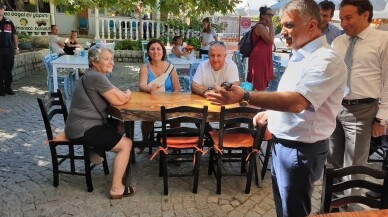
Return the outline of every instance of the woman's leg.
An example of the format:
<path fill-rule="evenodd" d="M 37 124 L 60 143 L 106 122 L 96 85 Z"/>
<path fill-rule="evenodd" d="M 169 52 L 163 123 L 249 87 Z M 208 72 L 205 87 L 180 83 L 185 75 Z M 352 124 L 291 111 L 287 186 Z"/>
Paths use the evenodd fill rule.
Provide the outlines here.
<path fill-rule="evenodd" d="M 131 148 L 132 148 L 132 141 L 128 138 L 124 136 L 122 138 L 116 146 L 115 145 L 113 149 L 110 150 L 116 154 L 115 158 L 114 156 L 113 165 L 113 177 L 112 184 L 110 192 L 111 195 L 122 195 L 125 187 L 122 182 L 122 179 L 129 161 Z"/>

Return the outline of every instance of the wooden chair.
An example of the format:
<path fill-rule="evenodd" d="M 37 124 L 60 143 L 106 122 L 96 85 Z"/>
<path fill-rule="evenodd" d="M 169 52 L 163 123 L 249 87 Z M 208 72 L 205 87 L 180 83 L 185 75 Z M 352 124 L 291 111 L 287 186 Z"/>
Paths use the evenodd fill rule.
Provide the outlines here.
<path fill-rule="evenodd" d="M 160 143 L 159 149 L 155 152 L 151 158 L 152 159 L 160 152 L 160 160 L 159 175 L 163 176 L 164 188 L 164 195 L 168 195 L 168 177 L 194 176 L 193 193 L 197 193 L 198 188 L 199 170 L 201 157 L 205 152 L 203 151 L 204 135 L 204 130 L 209 107 L 198 108 L 186 106 L 183 106 L 167 109 L 163 106 L 161 107 L 162 133 L 158 135 L 158 140 Z M 193 171 L 188 174 L 173 174 L 168 171 L 167 158 L 170 156 L 182 158 L 184 160 L 179 160 L 181 162 L 192 162 L 193 166 Z M 175 124 L 179 123 L 180 127 L 168 128 L 171 123 Z M 200 125 L 199 129 L 195 124 Z M 171 150 L 176 151 L 174 154 Z M 178 160 L 173 161 L 176 163 Z"/>
<path fill-rule="evenodd" d="M 253 126 L 252 119 L 256 114 L 263 110 L 247 107 L 240 107 L 227 109 L 223 106 L 221 107 L 219 131 L 211 131 L 210 134 L 214 144 L 213 149 L 211 150 L 209 163 L 208 174 L 211 175 L 214 171 L 217 181 L 217 194 L 221 194 L 221 182 L 222 176 L 229 175 L 242 175 L 247 177 L 245 193 L 249 195 L 250 191 L 253 171 L 255 172 L 255 182 L 259 187 L 261 179 L 259 179 L 256 157 L 260 150 L 266 128 L 266 126 L 256 128 Z M 239 174 L 225 173 L 222 172 L 223 162 L 241 162 L 241 171 Z M 246 170 L 246 162 L 250 164 L 247 172 Z M 226 128 L 227 125 L 233 126 Z"/>
<path fill-rule="evenodd" d="M 48 142 L 50 149 L 53 168 L 53 184 L 56 188 L 59 184 L 59 173 L 75 175 L 81 175 L 86 177 L 87 188 L 89 192 L 93 191 L 91 171 L 96 165 L 91 165 L 89 153 L 90 147 L 84 144 L 74 143 L 66 138 L 64 131 L 54 135 L 55 128 L 54 123 L 57 123 L 62 118 L 65 124 L 68 114 L 67 108 L 60 89 L 56 92 L 47 94 L 44 98 L 39 98 L 37 99 L 45 126 Z M 76 171 L 75 164 L 76 159 L 84 161 L 84 173 Z M 104 173 L 109 175 L 109 171 L 105 151 L 101 154 L 104 159 L 103 163 Z M 83 153 L 80 155 L 76 155 L 75 150 L 75 146 L 82 146 Z M 70 163 L 70 170 L 65 167 L 58 167 L 68 159 Z M 64 148 L 58 148 L 67 146 L 69 151 L 63 154 Z"/>
<path fill-rule="evenodd" d="M 333 211 L 333 209 L 349 204 L 358 203 L 366 205 L 372 208 L 383 209 L 388 208 L 388 172 L 373 169 L 366 166 L 352 166 L 338 169 L 334 169 L 330 164 L 326 164 L 325 167 L 323 183 L 322 189 L 321 204 L 321 213 L 328 213 Z M 363 196 L 349 195 L 341 197 L 333 197 L 333 193 L 340 192 L 353 188 L 358 188 L 356 187 L 367 189 L 374 192 L 381 192 L 382 196 L 381 199 L 374 199 L 369 197 Z M 334 179 L 339 180 L 345 176 L 352 175 L 356 174 L 363 174 L 372 177 L 377 180 L 382 181 L 382 185 L 377 183 L 365 180 L 359 180 L 355 179 L 341 182 L 337 183 L 334 183 Z"/>

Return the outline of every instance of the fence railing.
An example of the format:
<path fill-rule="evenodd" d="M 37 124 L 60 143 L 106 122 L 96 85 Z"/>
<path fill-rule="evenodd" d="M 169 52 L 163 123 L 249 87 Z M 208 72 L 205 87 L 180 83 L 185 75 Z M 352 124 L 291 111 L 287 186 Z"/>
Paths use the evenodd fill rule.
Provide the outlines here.
<path fill-rule="evenodd" d="M 141 27 L 138 19 L 129 18 L 125 17 L 99 17 L 98 20 L 100 26 L 100 30 L 99 35 L 101 39 L 118 40 L 128 39 L 133 40 L 139 40 L 139 32 L 141 39 L 159 38 L 161 34 L 157 35 L 157 28 L 159 25 L 160 31 L 158 32 L 163 33 L 167 31 L 167 30 L 164 22 L 153 20 L 141 20 Z"/>

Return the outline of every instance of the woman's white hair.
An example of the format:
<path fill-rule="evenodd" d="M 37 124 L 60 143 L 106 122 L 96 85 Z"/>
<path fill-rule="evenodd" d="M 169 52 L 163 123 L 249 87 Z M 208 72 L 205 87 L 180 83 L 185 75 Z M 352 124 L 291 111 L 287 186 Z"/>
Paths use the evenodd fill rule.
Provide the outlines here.
<path fill-rule="evenodd" d="M 99 44 L 97 44 L 88 49 L 88 59 L 90 69 L 92 66 L 92 61 L 98 62 L 100 58 L 102 51 L 106 50 L 110 52 L 113 56 L 114 55 L 114 51 L 108 46 Z"/>

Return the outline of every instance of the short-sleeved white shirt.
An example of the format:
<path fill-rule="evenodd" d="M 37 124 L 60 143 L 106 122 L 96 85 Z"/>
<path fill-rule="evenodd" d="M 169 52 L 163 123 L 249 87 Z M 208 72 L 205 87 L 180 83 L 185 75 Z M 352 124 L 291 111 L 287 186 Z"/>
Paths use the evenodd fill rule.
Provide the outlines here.
<path fill-rule="evenodd" d="M 48 40 L 49 42 L 49 46 L 52 52 L 57 53 L 64 53 L 64 52 L 63 48 L 60 47 L 57 42 L 61 40 L 60 39 L 57 35 L 49 35 Z"/>
<path fill-rule="evenodd" d="M 328 44 L 324 35 L 307 44 L 297 51 L 293 51 L 293 55 L 289 62 L 288 66 L 280 81 L 278 88 L 278 92 L 297 92 L 307 99 L 311 104 L 308 108 L 299 113 L 272 111 L 268 111 L 268 130 L 278 138 L 308 143 L 312 143 L 329 138 L 336 126 L 336 117 L 340 109 L 345 89 L 347 77 L 347 71 L 346 66 L 342 58 Z"/>
<path fill-rule="evenodd" d="M 222 82 L 227 82 L 232 83 L 238 81 L 239 81 L 239 76 L 237 67 L 235 63 L 230 59 L 226 58 L 224 65 L 220 70 L 216 71 L 213 70 L 209 61 L 210 60 L 203 61 L 198 67 L 193 79 L 193 81 L 199 84 L 209 87 L 214 87 L 214 84 L 221 85 Z"/>
<path fill-rule="evenodd" d="M 209 42 L 215 41 L 215 39 L 217 35 L 214 29 L 213 30 L 212 28 L 210 33 L 202 32 L 201 33 L 202 41 L 206 43 L 211 43 Z M 210 49 L 210 45 L 205 46 L 201 45 L 201 49 L 204 50 L 208 50 Z"/>

